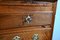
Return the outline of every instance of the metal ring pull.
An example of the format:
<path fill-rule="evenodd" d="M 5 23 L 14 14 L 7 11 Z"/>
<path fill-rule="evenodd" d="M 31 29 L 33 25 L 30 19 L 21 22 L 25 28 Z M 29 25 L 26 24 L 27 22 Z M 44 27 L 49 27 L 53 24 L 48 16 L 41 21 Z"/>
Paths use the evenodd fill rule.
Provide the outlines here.
<path fill-rule="evenodd" d="M 15 40 L 20 40 L 22 39 L 18 36 L 16 36 L 12 39 Z"/>
<path fill-rule="evenodd" d="M 32 40 L 39 40 L 38 34 L 34 34 L 32 38 Z"/>

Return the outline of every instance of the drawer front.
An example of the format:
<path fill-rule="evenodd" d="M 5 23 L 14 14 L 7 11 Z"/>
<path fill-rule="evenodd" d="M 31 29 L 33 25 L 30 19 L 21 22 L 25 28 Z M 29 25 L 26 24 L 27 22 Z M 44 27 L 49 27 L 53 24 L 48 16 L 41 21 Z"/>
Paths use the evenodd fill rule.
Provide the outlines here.
<path fill-rule="evenodd" d="M 7 15 L 4 14 L 0 15 L 0 29 L 4 29 L 15 28 L 20 27 L 22 24 L 22 16 L 20 15 Z"/>
<path fill-rule="evenodd" d="M 6 33 L 2 35 L 0 35 L 0 39 L 3 40 L 51 40 L 51 29 L 47 29 L 41 28 L 43 29 L 35 28 L 30 28 L 32 29 L 28 28 L 30 30 L 25 29 L 27 30 L 22 29 L 24 30 L 21 30 L 17 31 L 19 30 L 15 31 L 17 30 L 13 31 L 9 31 L 9 35 L 8 32 L 6 35 Z M 15 32 L 15 33 L 14 34 L 14 32 Z"/>
<path fill-rule="evenodd" d="M 22 13 L 20 14 L 10 14 L 12 15 L 8 14 L 1 14 L 0 17 L 0 29 L 7 29 L 11 28 L 9 29 L 14 28 L 25 27 L 29 26 L 27 27 L 31 26 L 29 27 L 33 26 L 46 25 L 50 24 L 48 25 L 50 25 L 52 21 L 52 13 L 26 13 L 22 15 Z"/>
<path fill-rule="evenodd" d="M 36 25 L 34 26 L 40 25 L 44 25 L 51 24 L 52 20 L 52 13 L 28 13 L 24 15 L 23 16 L 23 25 L 26 26 L 33 26 Z"/>

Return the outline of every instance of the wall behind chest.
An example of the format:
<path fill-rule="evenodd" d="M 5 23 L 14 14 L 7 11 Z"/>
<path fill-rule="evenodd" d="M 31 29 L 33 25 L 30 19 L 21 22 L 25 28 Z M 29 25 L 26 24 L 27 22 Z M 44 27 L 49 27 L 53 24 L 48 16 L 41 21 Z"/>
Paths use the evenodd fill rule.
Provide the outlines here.
<path fill-rule="evenodd" d="M 57 4 L 57 8 L 55 18 L 56 16 L 55 20 L 54 29 L 53 35 L 53 39 L 51 40 L 60 40 L 60 31 L 59 33 L 60 29 L 60 0 L 58 0 Z"/>

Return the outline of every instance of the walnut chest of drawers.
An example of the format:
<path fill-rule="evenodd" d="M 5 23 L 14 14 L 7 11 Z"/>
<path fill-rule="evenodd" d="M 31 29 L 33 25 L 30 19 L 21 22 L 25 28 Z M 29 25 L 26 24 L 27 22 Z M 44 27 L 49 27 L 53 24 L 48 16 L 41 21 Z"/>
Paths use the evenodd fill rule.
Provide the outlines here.
<path fill-rule="evenodd" d="M 46 1 L 42 0 L 44 1 L 40 0 L 0 0 L 0 40 L 52 40 L 53 29 L 54 27 L 53 28 L 54 24 L 54 20 L 55 16 L 56 8 L 57 1 L 55 0 L 50 0 L 52 1 L 44 0 Z"/>

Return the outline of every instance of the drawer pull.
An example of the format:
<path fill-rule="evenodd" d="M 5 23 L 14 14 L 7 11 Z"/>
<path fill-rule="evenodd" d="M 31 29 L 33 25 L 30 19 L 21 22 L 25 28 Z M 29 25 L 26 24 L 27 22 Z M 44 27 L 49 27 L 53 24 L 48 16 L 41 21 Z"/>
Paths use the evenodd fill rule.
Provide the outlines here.
<path fill-rule="evenodd" d="M 32 40 L 39 40 L 38 34 L 34 34 L 32 38 Z"/>
<path fill-rule="evenodd" d="M 18 36 L 16 36 L 12 39 L 15 40 L 20 40 L 22 39 Z"/>
<path fill-rule="evenodd" d="M 29 15 L 25 18 L 25 22 L 29 24 L 32 20 L 31 16 Z"/>

